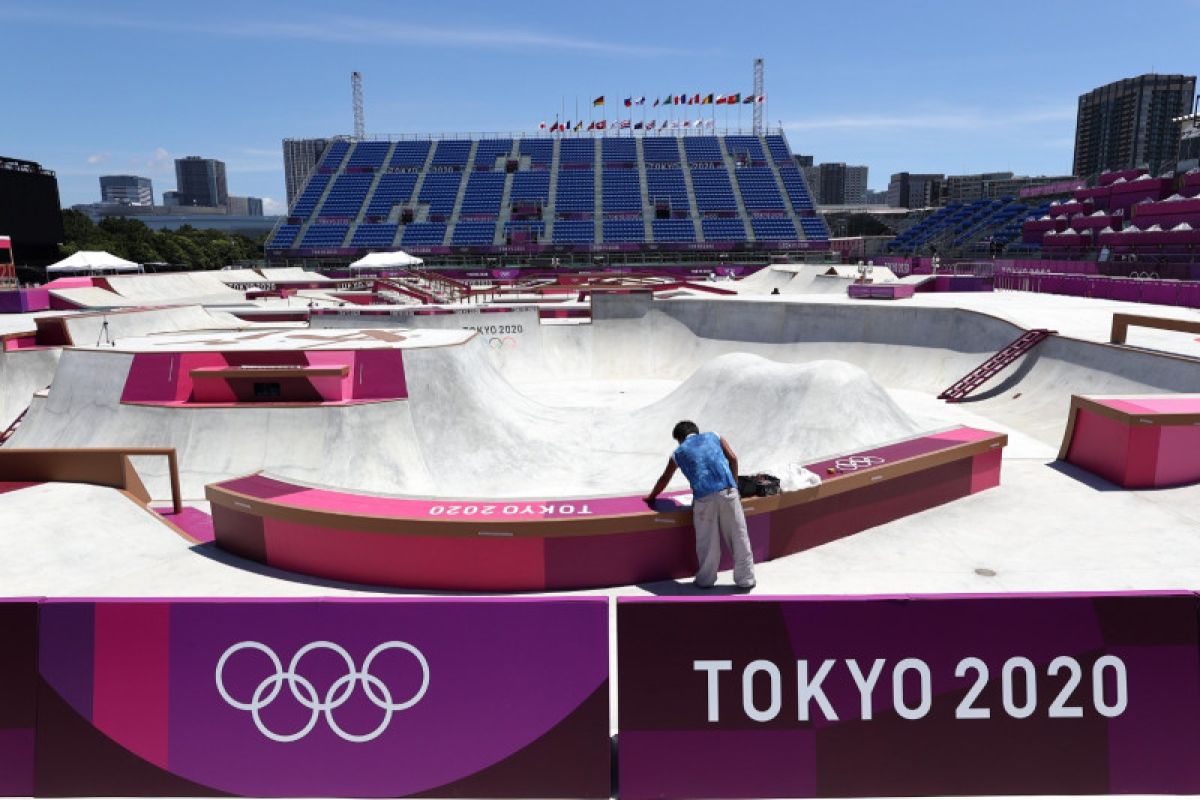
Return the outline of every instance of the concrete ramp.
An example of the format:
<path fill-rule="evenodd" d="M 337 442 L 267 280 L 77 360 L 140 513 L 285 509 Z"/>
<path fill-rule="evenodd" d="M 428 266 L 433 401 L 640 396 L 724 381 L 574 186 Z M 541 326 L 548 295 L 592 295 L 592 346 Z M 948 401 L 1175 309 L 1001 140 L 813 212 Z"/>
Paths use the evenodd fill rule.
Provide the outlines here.
<path fill-rule="evenodd" d="M 266 268 L 259 270 L 263 277 L 272 282 L 333 282 L 330 278 L 321 274 L 299 268 L 288 267 L 286 268 Z"/>
<path fill-rule="evenodd" d="M 150 274 L 107 277 L 105 281 L 111 290 L 122 297 L 141 305 L 160 305 L 189 303 L 208 304 L 242 304 L 246 303 L 244 293 L 231 289 L 218 276 L 218 272 L 205 272 Z"/>
<path fill-rule="evenodd" d="M 50 295 L 76 309 L 90 310 L 111 309 L 137 306 L 139 303 L 102 288 L 90 286 L 86 287 L 51 289 Z"/>
<path fill-rule="evenodd" d="M 214 273 L 221 282 L 227 284 L 265 284 L 270 281 L 264 278 L 258 271 L 251 269 L 236 269 L 232 270 L 221 270 Z"/>

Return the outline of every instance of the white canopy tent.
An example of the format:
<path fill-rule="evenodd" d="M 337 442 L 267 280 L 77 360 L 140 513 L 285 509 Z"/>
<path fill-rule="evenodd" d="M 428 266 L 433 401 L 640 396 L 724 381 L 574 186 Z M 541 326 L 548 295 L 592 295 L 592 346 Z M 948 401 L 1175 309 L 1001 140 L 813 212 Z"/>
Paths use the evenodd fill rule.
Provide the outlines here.
<path fill-rule="evenodd" d="M 137 263 L 120 258 L 103 251 L 78 251 L 68 257 L 47 267 L 47 273 L 51 274 L 64 273 L 71 273 L 134 272 L 141 271 L 141 266 Z"/>
<path fill-rule="evenodd" d="M 402 251 L 378 252 L 369 254 L 349 265 L 350 270 L 377 270 L 403 268 L 424 264 L 423 260 Z"/>

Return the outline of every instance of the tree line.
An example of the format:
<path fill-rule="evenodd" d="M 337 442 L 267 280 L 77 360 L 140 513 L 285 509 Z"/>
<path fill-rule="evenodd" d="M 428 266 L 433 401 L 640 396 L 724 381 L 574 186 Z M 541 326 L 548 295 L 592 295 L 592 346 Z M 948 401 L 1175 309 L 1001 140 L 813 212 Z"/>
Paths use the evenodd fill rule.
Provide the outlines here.
<path fill-rule="evenodd" d="M 64 242 L 61 247 L 63 258 L 81 250 L 106 251 L 122 258 L 142 264 L 161 263 L 195 269 L 215 269 L 240 261 L 262 259 L 265 235 L 256 241 L 240 234 L 230 234 L 213 230 L 199 230 L 186 225 L 176 230 L 153 231 L 138 219 L 109 217 L 95 223 L 84 213 L 67 209 L 63 212 Z"/>

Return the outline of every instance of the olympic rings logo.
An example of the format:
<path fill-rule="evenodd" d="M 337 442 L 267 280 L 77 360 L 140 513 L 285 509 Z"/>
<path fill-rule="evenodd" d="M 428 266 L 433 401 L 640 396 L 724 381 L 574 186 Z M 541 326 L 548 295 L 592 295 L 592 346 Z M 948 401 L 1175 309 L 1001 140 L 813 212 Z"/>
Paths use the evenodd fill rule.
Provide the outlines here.
<path fill-rule="evenodd" d="M 360 670 L 356 669 L 353 659 L 345 649 L 330 641 L 317 641 L 309 643 L 296 652 L 285 671 L 279 658 L 271 648 L 259 642 L 243 641 L 228 647 L 218 661 L 215 671 L 216 687 L 223 700 L 236 709 L 250 712 L 255 725 L 266 738 L 279 743 L 295 742 L 307 736 L 316 725 L 322 714 L 332 732 L 349 743 L 366 743 L 378 738 L 387 728 L 394 714 L 416 705 L 424 696 L 429 686 L 430 670 L 425 656 L 413 645 L 400 641 L 389 641 L 376 646 L 367 656 Z M 410 698 L 396 703 L 387 685 L 370 671 L 374 658 L 389 650 L 402 650 L 412 655 L 419 664 L 422 672 L 421 686 Z M 224 671 L 229 658 L 244 650 L 254 650 L 266 655 L 275 671 L 258 684 L 248 702 L 235 699 L 224 685 Z M 342 729 L 333 713 L 348 701 L 360 683 L 368 700 L 383 712 L 383 719 L 376 728 L 364 734 L 355 734 Z M 276 733 L 263 722 L 261 711 L 278 698 L 285 684 L 296 701 L 310 712 L 308 721 L 301 729 L 292 733 Z M 318 650 L 328 650 L 341 657 L 348 671 L 332 683 L 322 698 L 313 684 L 297 672 L 303 656 Z"/>
<path fill-rule="evenodd" d="M 515 338 L 508 336 L 502 337 L 493 337 L 488 340 L 489 347 L 495 350 L 514 349 L 518 346 Z"/>
<path fill-rule="evenodd" d="M 879 465 L 885 462 L 884 458 L 876 456 L 852 456 L 837 460 L 834 464 L 835 468 L 840 471 L 854 471 Z"/>

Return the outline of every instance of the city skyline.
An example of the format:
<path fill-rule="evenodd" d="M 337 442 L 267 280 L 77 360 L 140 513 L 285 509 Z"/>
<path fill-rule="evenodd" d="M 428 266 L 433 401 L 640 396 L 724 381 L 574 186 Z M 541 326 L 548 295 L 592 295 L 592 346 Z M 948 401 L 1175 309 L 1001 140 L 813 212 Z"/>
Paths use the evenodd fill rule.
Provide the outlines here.
<path fill-rule="evenodd" d="M 350 71 L 363 71 L 368 134 L 523 131 L 535 136 L 542 120 L 588 113 L 594 96 L 609 97 L 606 118 L 615 118 L 622 97 L 683 92 L 749 92 L 753 57 L 766 59 L 767 124 L 782 124 L 794 152 L 870 167 L 870 189 L 882 190 L 893 172 L 1064 174 L 1071 170 L 1077 97 L 1103 84 L 1147 72 L 1196 74 L 1196 60 L 1152 37 L 1130 37 L 1097 59 L 1097 39 L 1139 29 L 1139 9 L 1115 3 L 1010 3 L 1002 9 L 982 9 L 940 0 L 903 8 L 876 2 L 856 3 L 856 10 L 749 3 L 738 10 L 746 29 L 730 24 L 727 6 L 701 1 L 680 10 L 614 2 L 600 19 L 574 8 L 534 3 L 529 23 L 513 20 L 476 1 L 441 10 L 396 8 L 383 2 L 356 2 L 352 11 L 332 15 L 309 3 L 214 4 L 201 21 L 185 10 L 133 1 L 110 13 L 76 1 L 32 9 L 0 0 L 0 20 L 9 32 L 8 63 L 37 65 L 0 76 L 0 90 L 12 105 L 2 155 L 33 160 L 58 173 L 63 205 L 95 201 L 99 174 L 143 174 L 167 190 L 173 182 L 174 159 L 194 153 L 227 162 L 230 192 L 265 198 L 266 213 L 280 213 L 284 197 L 282 139 L 345 134 L 351 131 Z M 1161 5 L 1155 18 L 1175 18 L 1172 40 L 1185 41 L 1200 32 L 1200 3 L 1178 0 Z M 136 49 L 154 68 L 140 71 L 96 56 L 99 41 L 107 53 Z"/>

